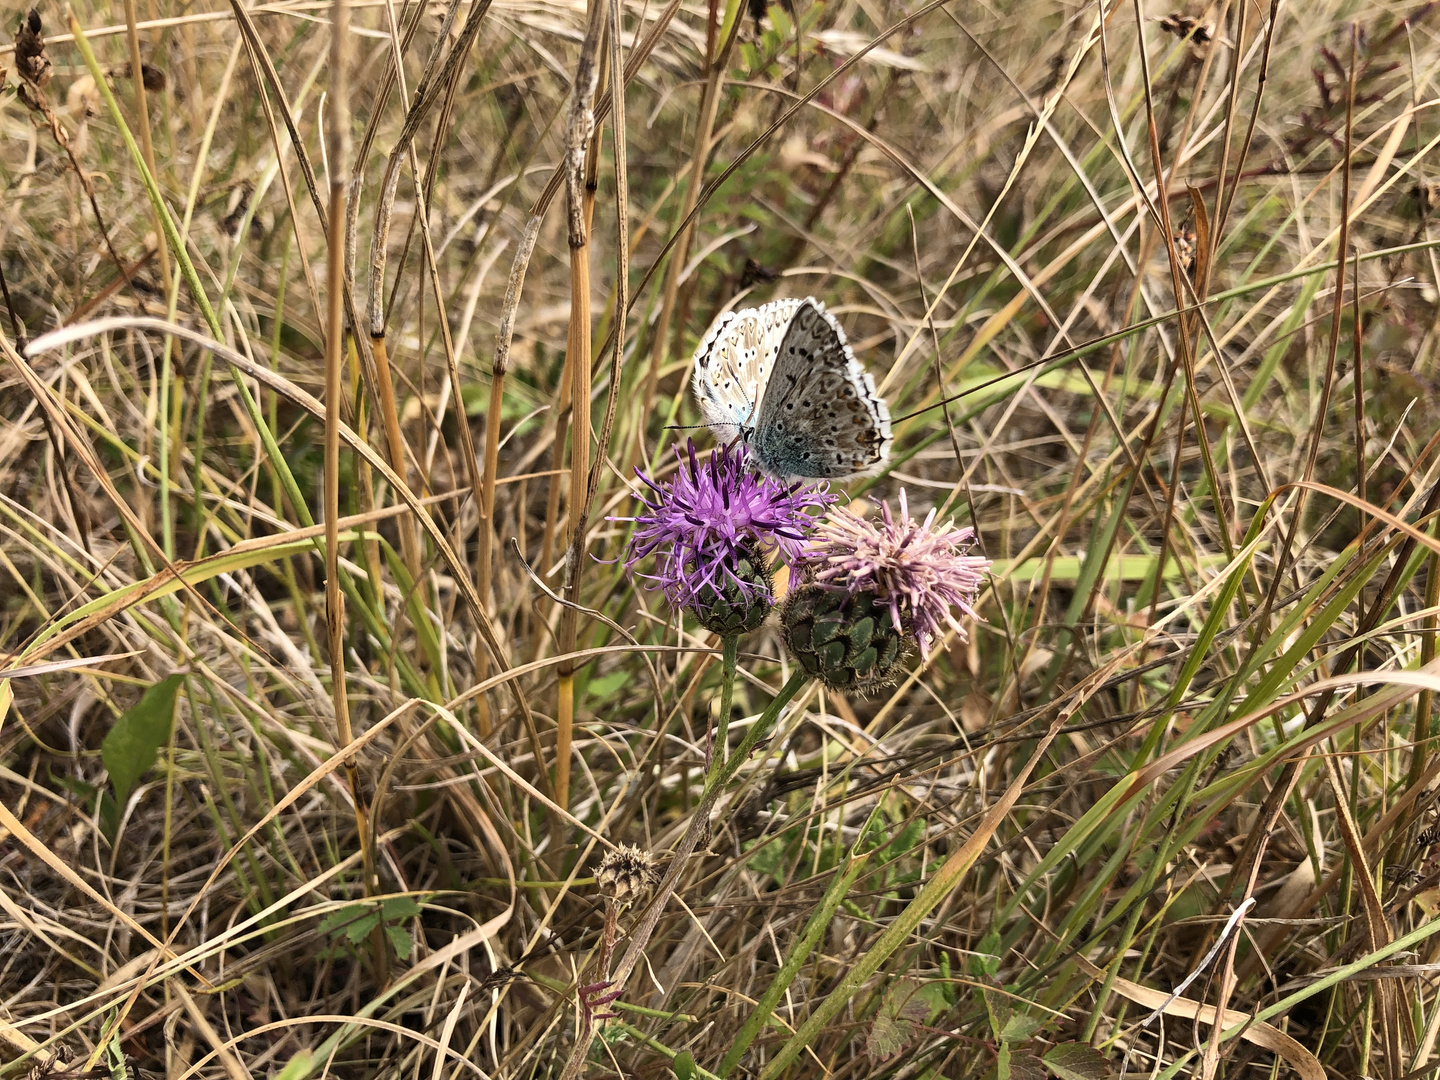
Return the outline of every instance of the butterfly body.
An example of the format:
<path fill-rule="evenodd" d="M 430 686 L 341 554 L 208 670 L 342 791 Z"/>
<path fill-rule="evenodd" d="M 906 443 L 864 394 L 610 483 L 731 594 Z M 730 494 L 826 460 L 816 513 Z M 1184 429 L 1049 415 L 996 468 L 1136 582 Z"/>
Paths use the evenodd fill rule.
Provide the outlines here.
<path fill-rule="evenodd" d="M 766 472 L 782 477 L 839 479 L 877 471 L 888 455 L 891 439 L 889 409 L 854 355 L 839 324 L 817 299 L 780 299 L 756 308 L 721 314 L 706 334 L 694 356 L 693 388 L 706 423 L 722 438 L 741 437 Z"/>

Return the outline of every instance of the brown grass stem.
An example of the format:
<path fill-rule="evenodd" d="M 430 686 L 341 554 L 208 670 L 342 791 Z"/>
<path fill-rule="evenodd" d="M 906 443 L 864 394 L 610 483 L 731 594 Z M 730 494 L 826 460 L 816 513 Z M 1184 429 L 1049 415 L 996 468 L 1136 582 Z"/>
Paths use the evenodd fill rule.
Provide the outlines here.
<path fill-rule="evenodd" d="M 594 113 L 594 100 L 604 62 L 600 51 L 607 21 L 605 0 L 590 0 L 586 34 L 578 57 L 572 91 L 566 141 L 567 235 L 570 265 L 570 309 L 567 351 L 570 380 L 571 445 L 568 506 L 568 532 L 562 595 L 567 602 L 560 614 L 559 650 L 563 655 L 575 652 L 578 643 L 578 610 L 574 603 L 583 567 L 590 465 L 592 368 L 591 351 L 590 221 L 595 195 L 594 169 L 599 139 Z M 575 706 L 573 662 L 566 661 L 557 670 L 557 721 L 554 795 L 560 808 L 568 808 L 571 745 Z"/>
<path fill-rule="evenodd" d="M 705 59 L 706 77 L 699 109 L 699 119 L 688 169 L 685 189 L 661 298 L 661 307 L 650 344 L 650 358 L 645 378 L 640 415 L 647 416 L 651 413 L 658 387 L 659 371 L 670 344 L 671 324 L 676 308 L 682 275 L 687 259 L 694 227 L 694 220 L 705 185 L 705 171 L 712 149 L 714 128 L 719 106 L 721 81 L 727 72 L 727 59 L 741 22 L 737 20 L 716 55 L 713 51 L 714 40 L 712 29 Z M 717 0 L 710 0 L 707 24 L 713 26 L 717 12 Z"/>
<path fill-rule="evenodd" d="M 484 456 L 479 493 L 480 520 L 476 566 L 477 590 L 483 603 L 491 603 L 493 584 L 493 554 L 495 538 L 495 495 L 498 482 L 499 450 L 505 385 L 516 318 L 527 272 L 543 220 L 543 216 L 531 215 L 527 220 L 510 272 L 501 308 L 491 372 L 490 394 L 485 432 Z M 488 709 L 481 704 L 480 731 L 482 738 L 489 736 L 491 723 Z M 478 676 L 483 679 L 488 661 L 477 649 L 476 663 Z"/>

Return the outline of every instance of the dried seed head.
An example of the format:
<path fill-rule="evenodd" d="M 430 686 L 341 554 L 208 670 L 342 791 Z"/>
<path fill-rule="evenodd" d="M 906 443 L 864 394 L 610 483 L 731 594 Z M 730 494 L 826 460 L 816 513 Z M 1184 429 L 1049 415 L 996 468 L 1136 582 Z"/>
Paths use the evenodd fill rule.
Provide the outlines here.
<path fill-rule="evenodd" d="M 1173 236 L 1175 247 L 1176 255 L 1182 270 L 1187 276 L 1191 275 L 1195 262 L 1197 237 L 1194 229 L 1188 223 L 1181 226 Z"/>
<path fill-rule="evenodd" d="M 42 33 L 42 22 L 37 10 L 31 9 L 18 28 L 15 39 L 14 53 L 17 73 L 22 80 L 42 88 L 49 82 L 52 75 L 52 65 L 45 53 L 45 43 Z"/>
<path fill-rule="evenodd" d="M 1161 29 L 1183 39 L 1189 36 L 1196 46 L 1207 46 L 1213 39 L 1213 32 L 1210 26 L 1194 17 L 1175 12 L 1159 20 Z"/>
<path fill-rule="evenodd" d="M 596 875 L 597 886 L 609 898 L 622 903 L 634 898 L 656 883 L 659 877 L 651 854 L 634 845 L 621 845 L 617 849 L 607 852 L 602 859 Z"/>
<path fill-rule="evenodd" d="M 99 114 L 102 100 L 93 77 L 87 74 L 75 78 L 66 91 L 66 106 L 73 119 L 79 122 Z"/>
<path fill-rule="evenodd" d="M 160 92 L 164 90 L 167 84 L 167 78 L 165 72 L 157 66 L 147 62 L 142 61 L 141 68 L 143 85 L 146 90 L 152 92 Z M 127 62 L 116 70 L 115 75 L 121 78 L 132 78 L 131 64 Z"/>

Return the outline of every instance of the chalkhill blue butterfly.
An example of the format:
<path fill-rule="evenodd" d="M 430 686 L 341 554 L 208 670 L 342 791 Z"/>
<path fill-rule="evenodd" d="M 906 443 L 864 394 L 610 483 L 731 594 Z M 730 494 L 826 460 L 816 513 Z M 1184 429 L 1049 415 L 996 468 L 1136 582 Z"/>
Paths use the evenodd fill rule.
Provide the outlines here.
<path fill-rule="evenodd" d="M 872 379 L 856 359 L 837 320 L 815 298 L 775 300 L 756 308 L 723 313 L 711 326 L 694 355 L 693 388 L 706 424 L 722 439 L 741 438 L 765 472 L 781 477 L 840 479 L 877 472 L 887 457 L 892 440 L 889 412 Z"/>

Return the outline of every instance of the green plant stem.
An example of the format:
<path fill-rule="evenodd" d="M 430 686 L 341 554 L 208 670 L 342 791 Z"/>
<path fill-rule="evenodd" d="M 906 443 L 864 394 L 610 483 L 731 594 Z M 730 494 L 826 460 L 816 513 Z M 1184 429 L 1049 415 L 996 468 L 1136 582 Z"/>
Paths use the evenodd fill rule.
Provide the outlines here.
<path fill-rule="evenodd" d="M 639 961 L 687 865 L 689 858 L 703 838 L 710 836 L 709 815 L 721 791 L 760 741 L 776 723 L 783 709 L 803 688 L 809 680 L 803 671 L 797 668 L 749 730 L 736 751 L 710 770 L 702 797 L 682 838 L 670 855 L 670 865 L 654 896 L 639 915 L 630 933 L 630 942 L 610 978 L 616 987 L 623 987 Z M 595 1032 L 593 1027 L 574 1047 L 567 1069 L 578 1068 L 587 1058 Z"/>
<path fill-rule="evenodd" d="M 710 767 L 712 771 L 727 758 L 728 730 L 737 667 L 739 634 L 726 635 L 722 640 L 722 682 L 719 715 L 715 725 L 714 747 Z M 709 779 L 707 774 L 707 787 Z"/>
<path fill-rule="evenodd" d="M 806 960 L 829 926 L 838 907 L 848 894 L 850 887 L 867 864 L 872 853 L 855 854 L 853 848 L 844 870 L 834 878 L 800 937 L 740 1030 L 717 1070 L 721 1077 L 729 1076 L 745 1052 L 766 1025 L 780 999 L 798 975 Z M 869 833 L 869 823 L 860 832 L 857 848 Z"/>

